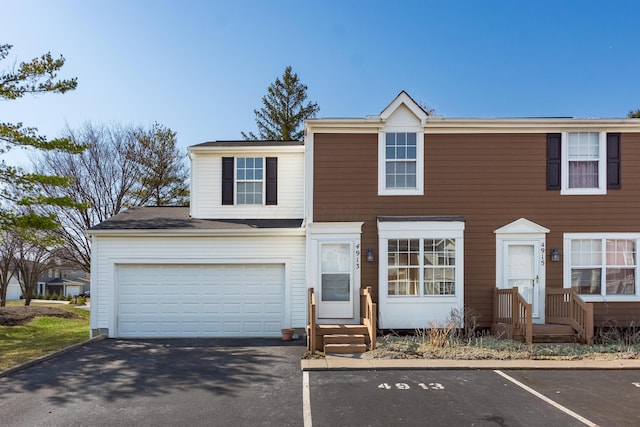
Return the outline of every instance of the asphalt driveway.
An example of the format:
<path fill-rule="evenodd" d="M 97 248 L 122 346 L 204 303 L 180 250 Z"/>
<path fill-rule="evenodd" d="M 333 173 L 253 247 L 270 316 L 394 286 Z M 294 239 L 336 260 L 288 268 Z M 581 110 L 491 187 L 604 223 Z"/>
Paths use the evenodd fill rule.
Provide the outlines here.
<path fill-rule="evenodd" d="M 101 426 L 134 425 L 299 426 L 303 424 L 300 358 L 304 352 L 303 341 L 284 342 L 277 339 L 156 339 L 150 340 L 104 340 L 95 342 L 0 379 L 0 416 L 2 426 Z"/>

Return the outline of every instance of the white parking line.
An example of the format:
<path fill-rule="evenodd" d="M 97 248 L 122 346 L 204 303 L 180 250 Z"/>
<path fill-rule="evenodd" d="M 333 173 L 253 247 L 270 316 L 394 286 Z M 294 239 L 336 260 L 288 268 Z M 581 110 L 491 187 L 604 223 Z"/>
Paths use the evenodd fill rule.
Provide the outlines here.
<path fill-rule="evenodd" d="M 303 375 L 303 413 L 304 427 L 312 427 L 312 422 L 310 400 L 309 373 L 309 372 L 304 370 Z"/>
<path fill-rule="evenodd" d="M 515 379 L 499 370 L 494 370 L 494 372 L 530 393 L 556 408 L 586 425 L 593 427 L 598 427 L 598 425 L 574 412 L 558 403 L 552 400 L 540 393 Z"/>

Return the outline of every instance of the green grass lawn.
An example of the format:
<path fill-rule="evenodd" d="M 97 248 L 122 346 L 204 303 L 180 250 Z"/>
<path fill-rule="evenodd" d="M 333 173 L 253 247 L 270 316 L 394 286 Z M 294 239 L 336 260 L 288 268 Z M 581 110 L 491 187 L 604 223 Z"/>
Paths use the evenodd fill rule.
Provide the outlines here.
<path fill-rule="evenodd" d="M 70 319 L 50 317 L 36 317 L 29 324 L 18 326 L 0 326 L 0 371 L 24 362 L 40 357 L 70 345 L 84 341 L 89 338 L 89 311 L 75 308 L 65 305 L 55 305 L 55 307 L 70 311 L 82 317 L 81 319 Z"/>

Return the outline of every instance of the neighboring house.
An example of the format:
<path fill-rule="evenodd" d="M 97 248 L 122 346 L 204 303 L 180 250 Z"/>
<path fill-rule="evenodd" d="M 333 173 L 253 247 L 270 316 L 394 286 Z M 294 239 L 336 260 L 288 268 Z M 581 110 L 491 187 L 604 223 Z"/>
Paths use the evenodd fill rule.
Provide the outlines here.
<path fill-rule="evenodd" d="M 209 142 L 190 147 L 191 173 L 191 207 L 147 207 L 128 210 L 90 229 L 92 248 L 91 330 L 94 335 L 99 333 L 114 337 L 280 336 L 282 328 L 306 326 L 306 312 L 304 201 L 303 142 Z"/>
<path fill-rule="evenodd" d="M 74 297 L 90 290 L 90 278 L 88 273 L 74 265 L 59 263 L 48 269 L 44 275 L 38 279 L 38 281 L 35 293 L 45 295 L 45 294 L 70 296 Z"/>
<path fill-rule="evenodd" d="M 445 322 L 452 310 L 472 309 L 477 313 L 480 327 L 491 327 L 502 303 L 497 301 L 498 290 L 516 287 L 531 305 L 533 323 L 545 323 L 545 314 L 550 312 L 548 289 L 575 289 L 584 302 L 593 303 L 595 325 L 623 325 L 640 322 L 640 293 L 637 250 L 640 237 L 640 120 L 632 119 L 517 118 L 511 119 L 452 119 L 429 115 L 403 91 L 377 116 L 355 119 L 314 119 L 306 121 L 306 209 L 308 261 L 307 283 L 316 290 L 318 323 L 360 323 L 359 288 L 371 286 L 378 305 L 378 328 L 411 329 Z"/>
<path fill-rule="evenodd" d="M 403 91 L 377 116 L 354 119 L 313 119 L 306 121 L 305 142 L 216 142 L 191 146 L 191 207 L 151 207 L 130 209 L 88 230 L 92 240 L 92 332 L 116 337 L 223 336 L 277 336 L 284 327 L 304 328 L 307 323 L 308 288 L 315 289 L 315 324 L 358 325 L 366 315 L 361 299 L 363 289 L 370 287 L 377 306 L 377 326 L 382 329 L 412 329 L 444 324 L 454 311 L 476 317 L 480 328 L 511 321 L 520 329 L 530 316 L 533 323 L 567 322 L 567 313 L 592 312 L 595 325 L 626 325 L 640 321 L 637 248 L 640 241 L 640 167 L 640 119 L 515 118 L 511 119 L 452 119 L 429 115 Z"/>
<path fill-rule="evenodd" d="M 15 300 L 19 300 L 21 298 L 22 292 L 20 285 L 14 274 L 10 279 L 7 290 L 7 301 Z"/>

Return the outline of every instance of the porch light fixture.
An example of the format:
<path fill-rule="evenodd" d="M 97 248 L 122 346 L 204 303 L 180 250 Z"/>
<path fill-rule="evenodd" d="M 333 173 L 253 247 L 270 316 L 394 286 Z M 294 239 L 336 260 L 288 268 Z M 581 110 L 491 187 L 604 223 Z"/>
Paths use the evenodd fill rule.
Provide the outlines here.
<path fill-rule="evenodd" d="M 551 261 L 556 262 L 560 261 L 560 254 L 557 248 L 556 249 L 555 247 L 551 249 Z"/>
<path fill-rule="evenodd" d="M 369 262 L 373 262 L 374 260 L 374 255 L 373 250 L 372 248 L 368 248 L 367 251 L 367 261 Z"/>

